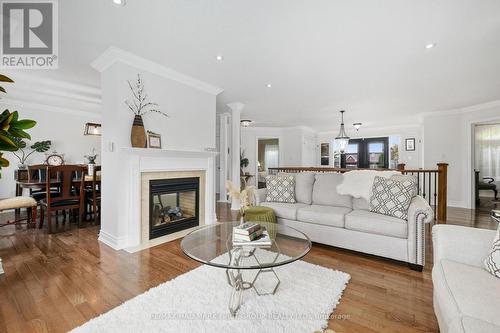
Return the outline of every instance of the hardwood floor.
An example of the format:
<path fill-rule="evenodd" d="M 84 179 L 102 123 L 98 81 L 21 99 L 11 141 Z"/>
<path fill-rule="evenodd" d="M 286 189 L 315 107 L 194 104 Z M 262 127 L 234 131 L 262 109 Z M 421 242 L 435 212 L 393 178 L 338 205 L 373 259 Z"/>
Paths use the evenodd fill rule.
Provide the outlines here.
<path fill-rule="evenodd" d="M 6 273 L 0 276 L 0 332 L 65 332 L 151 288 L 199 266 L 183 254 L 180 248 L 180 241 L 174 241 L 132 254 L 122 251 L 116 251 L 97 241 L 98 225 L 79 229 L 75 225 L 68 231 L 48 236 L 47 231 L 10 226 L 0 229 L 0 256 Z M 410 270 L 406 264 L 390 260 L 316 244 L 304 260 L 312 263 L 348 272 L 352 278 L 329 324 L 336 332 L 437 332 L 438 328 L 432 305 L 431 259 L 432 249 L 429 230 L 427 236 L 427 265 L 422 273 Z M 485 212 L 450 208 L 448 223 L 492 229 L 496 227 Z M 218 208 L 219 221 L 228 221 L 235 217 L 226 205 L 220 204 Z M 0 220 L 4 220 L 9 216 L 2 214 Z"/>

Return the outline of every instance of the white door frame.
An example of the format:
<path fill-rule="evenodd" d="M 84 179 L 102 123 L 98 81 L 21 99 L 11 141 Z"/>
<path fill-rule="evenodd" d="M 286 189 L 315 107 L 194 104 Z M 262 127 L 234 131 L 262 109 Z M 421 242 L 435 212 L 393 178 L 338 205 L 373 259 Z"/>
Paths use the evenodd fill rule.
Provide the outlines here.
<path fill-rule="evenodd" d="M 473 172 L 475 167 L 475 126 L 481 124 L 485 124 L 500 121 L 500 117 L 490 117 L 486 118 L 466 121 L 466 142 L 468 142 L 467 147 L 467 161 L 468 161 L 466 169 L 466 179 L 469 179 L 466 183 L 466 193 L 470 193 L 469 194 L 466 199 L 466 206 L 470 209 L 475 209 L 475 176 Z"/>
<path fill-rule="evenodd" d="M 274 139 L 278 140 L 279 153 L 279 157 L 278 164 L 280 167 L 282 160 L 283 156 L 282 155 L 282 140 L 280 136 L 256 136 L 255 141 L 255 183 L 257 188 L 258 186 L 258 177 L 259 173 L 258 164 L 259 142 L 259 140 L 270 140 Z"/>

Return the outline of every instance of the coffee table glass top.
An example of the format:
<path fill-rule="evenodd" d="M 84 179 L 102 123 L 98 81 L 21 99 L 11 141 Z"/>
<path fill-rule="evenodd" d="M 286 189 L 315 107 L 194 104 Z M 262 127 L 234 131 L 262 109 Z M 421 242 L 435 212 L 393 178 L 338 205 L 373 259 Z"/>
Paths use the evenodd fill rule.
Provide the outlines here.
<path fill-rule="evenodd" d="M 233 269 L 256 269 L 269 268 L 287 264 L 300 259 L 306 255 L 310 250 L 312 245 L 310 239 L 303 233 L 293 228 L 282 225 L 271 223 L 257 222 L 267 229 L 272 241 L 272 246 L 246 246 L 233 245 L 232 240 L 232 235 L 233 227 L 239 225 L 241 222 L 232 222 L 230 223 L 220 223 L 204 226 L 194 230 L 185 236 L 181 242 L 181 248 L 186 255 L 195 260 L 208 265 L 224 268 Z M 230 260 L 235 251 L 250 251 L 256 255 L 254 260 L 244 260 L 238 261 Z"/>

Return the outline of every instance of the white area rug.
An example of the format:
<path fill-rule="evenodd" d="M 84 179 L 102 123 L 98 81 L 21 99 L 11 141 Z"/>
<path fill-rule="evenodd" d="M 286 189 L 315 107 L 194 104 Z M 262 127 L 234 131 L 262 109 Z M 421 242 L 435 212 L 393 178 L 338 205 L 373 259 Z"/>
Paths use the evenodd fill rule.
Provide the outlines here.
<path fill-rule="evenodd" d="M 275 268 L 281 282 L 275 295 L 258 296 L 252 288 L 243 292 L 243 303 L 235 318 L 230 315 L 228 305 L 232 288 L 228 284 L 224 269 L 204 265 L 156 287 L 126 302 L 112 310 L 76 328 L 73 332 L 197 332 L 237 333 L 242 332 L 292 332 L 309 333 L 325 328 L 329 317 L 339 302 L 342 294 L 350 278 L 349 274 L 300 261 Z M 245 281 L 251 281 L 256 271 L 245 271 Z M 261 281 L 266 284 L 274 281 L 272 276 L 268 275 Z"/>

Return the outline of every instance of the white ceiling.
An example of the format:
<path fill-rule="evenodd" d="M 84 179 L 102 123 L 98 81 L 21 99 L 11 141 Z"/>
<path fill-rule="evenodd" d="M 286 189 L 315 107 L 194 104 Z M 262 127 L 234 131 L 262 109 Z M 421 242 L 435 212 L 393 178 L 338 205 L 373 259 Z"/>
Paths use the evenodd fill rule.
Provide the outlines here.
<path fill-rule="evenodd" d="M 347 109 L 346 123 L 360 122 L 376 125 L 406 122 L 418 113 L 457 108 L 500 99 L 500 1 L 496 0 L 299 0 L 128 0 L 125 7 L 113 5 L 112 0 L 63 0 L 59 2 L 60 32 L 60 70 L 46 72 L 34 71 L 29 73 L 97 86 L 99 77 L 89 64 L 109 46 L 113 45 L 225 89 L 218 99 L 219 112 L 226 103 L 238 101 L 246 105 L 242 116 L 265 126 L 309 126 L 318 130 L 329 130 L 338 128 L 338 109 Z M 425 45 L 432 42 L 438 43 L 436 47 L 428 50 Z M 225 60 L 219 63 L 214 57 L 220 53 Z M 272 84 L 272 88 L 265 87 L 268 82 Z"/>

